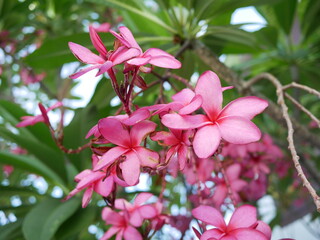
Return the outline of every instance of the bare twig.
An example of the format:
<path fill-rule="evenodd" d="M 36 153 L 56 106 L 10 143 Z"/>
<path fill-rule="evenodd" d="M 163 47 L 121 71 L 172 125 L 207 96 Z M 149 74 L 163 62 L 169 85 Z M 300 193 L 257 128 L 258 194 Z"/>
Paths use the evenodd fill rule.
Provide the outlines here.
<path fill-rule="evenodd" d="M 288 108 L 285 102 L 284 97 L 283 87 L 279 80 L 272 75 L 268 73 L 262 73 L 245 83 L 244 87 L 249 88 L 253 84 L 263 79 L 265 79 L 269 81 L 276 87 L 276 91 L 278 99 L 277 102 L 280 106 L 282 111 L 283 118 L 285 119 L 288 131 L 288 135 L 287 138 L 289 146 L 288 147 L 291 153 L 292 158 L 295 167 L 298 173 L 298 175 L 301 179 L 303 184 L 306 188 L 312 197 L 315 204 L 318 212 L 320 212 L 320 198 L 317 194 L 315 190 L 310 183 L 304 173 L 299 161 L 299 157 L 297 154 L 296 149 L 294 143 L 293 135 L 294 131 L 291 119 L 288 113 Z"/>
<path fill-rule="evenodd" d="M 288 94 L 286 93 L 284 93 L 284 96 L 290 100 L 294 105 L 298 107 L 298 109 L 299 109 L 304 112 L 314 121 L 315 121 L 319 128 L 320 128 L 320 120 L 315 116 L 307 109 L 303 106 L 296 100 Z"/>
<path fill-rule="evenodd" d="M 320 99 L 320 92 L 316 90 L 305 85 L 300 84 L 293 82 L 289 84 L 288 84 L 284 86 L 283 85 L 283 90 L 285 90 L 291 88 L 298 88 L 303 90 L 311 94 L 318 96 Z"/>
<path fill-rule="evenodd" d="M 168 72 L 167 75 L 169 77 L 171 77 L 183 83 L 184 85 L 192 90 L 194 90 L 194 87 L 190 84 L 188 80 L 183 78 L 182 77 L 177 75 L 170 72 Z"/>

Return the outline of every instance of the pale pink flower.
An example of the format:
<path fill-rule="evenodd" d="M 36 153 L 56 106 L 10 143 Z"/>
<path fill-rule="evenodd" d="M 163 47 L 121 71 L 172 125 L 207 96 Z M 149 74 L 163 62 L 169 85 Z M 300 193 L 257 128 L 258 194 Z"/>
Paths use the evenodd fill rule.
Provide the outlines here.
<path fill-rule="evenodd" d="M 36 83 L 41 81 L 45 78 L 46 74 L 45 72 L 44 72 L 40 74 L 35 74 L 32 69 L 26 68 L 22 68 L 20 72 L 20 77 L 23 83 L 27 85 L 30 84 Z"/>
<path fill-rule="evenodd" d="M 121 46 L 112 52 L 107 50 L 98 34 L 92 26 L 90 26 L 89 29 L 90 36 L 92 43 L 97 51 L 99 52 L 99 55 L 94 54 L 88 49 L 78 44 L 69 41 L 69 47 L 72 52 L 77 59 L 82 62 L 87 64 L 91 64 L 92 66 L 84 68 L 76 73 L 71 75 L 70 78 L 74 79 L 79 77 L 88 72 L 94 69 L 100 69 L 96 75 L 96 77 L 106 72 L 111 68 L 116 65 L 120 64 L 140 54 L 139 49 L 135 48 L 130 48 L 123 46 Z"/>
<path fill-rule="evenodd" d="M 48 112 L 54 109 L 62 106 L 62 102 L 58 102 L 56 103 L 47 109 L 45 109 L 41 103 L 39 103 L 39 107 L 41 111 L 41 114 L 36 116 L 25 116 L 21 117 L 22 121 L 15 126 L 17 127 L 24 127 L 33 125 L 39 122 L 43 122 L 47 124 L 49 123 L 49 119 L 47 115 Z"/>
<path fill-rule="evenodd" d="M 101 196 L 106 197 L 115 189 L 115 184 L 118 184 L 124 187 L 128 185 L 117 176 L 116 166 L 111 167 L 102 171 L 94 171 L 87 169 L 81 172 L 75 176 L 75 181 L 78 183 L 75 189 L 71 191 L 65 199 L 66 201 L 72 197 L 76 194 L 84 189 L 86 189 L 83 196 L 82 203 L 82 207 L 85 208 L 89 204 L 94 190 L 96 192 Z M 98 160 L 98 158 L 96 155 L 93 155 L 92 158 L 93 168 Z"/>
<path fill-rule="evenodd" d="M 102 219 L 105 221 L 107 225 L 112 225 L 108 230 L 102 237 L 100 240 L 106 240 L 112 238 L 116 233 L 116 240 L 122 240 L 120 239 L 131 240 L 141 240 L 143 239 L 141 235 L 138 230 L 134 227 L 130 225 L 129 219 L 129 215 L 127 211 L 116 212 L 111 210 L 110 208 L 105 207 L 102 211 Z"/>
<path fill-rule="evenodd" d="M 214 229 L 207 230 L 201 235 L 200 240 L 265 240 L 269 240 L 271 237 L 271 231 L 270 227 L 266 224 L 262 222 L 257 220 L 256 208 L 252 206 L 248 205 L 244 205 L 236 209 L 231 218 L 229 224 L 226 224 L 222 215 L 218 210 L 212 207 L 203 205 L 192 210 L 193 216 L 199 220 L 207 224 L 211 225 L 215 227 Z M 199 233 L 196 232 L 198 236 Z"/>
<path fill-rule="evenodd" d="M 131 225 L 136 227 L 140 227 L 145 219 L 153 219 L 157 214 L 157 212 L 154 206 L 150 204 L 146 204 L 146 203 L 153 195 L 150 193 L 139 193 L 134 200 L 133 204 L 130 203 L 124 199 L 116 199 L 115 202 L 115 208 L 127 211 L 129 215 L 129 221 Z"/>
<path fill-rule="evenodd" d="M 259 129 L 251 120 L 254 116 L 262 112 L 268 105 L 267 101 L 256 97 L 245 97 L 239 98 L 231 102 L 225 107 L 222 110 L 222 95 L 223 89 L 217 75 L 211 71 L 207 71 L 201 75 L 196 86 L 195 93 L 202 97 L 202 107 L 207 115 L 183 115 L 175 113 L 163 115 L 162 123 L 169 128 L 180 129 L 191 129 L 198 128 L 193 141 L 193 148 L 198 157 L 203 158 L 211 156 L 217 149 L 222 138 L 228 142 L 236 144 L 245 144 L 259 140 L 261 136 L 261 133 Z"/>
<path fill-rule="evenodd" d="M 105 118 L 100 120 L 98 124 L 99 130 L 103 137 L 117 146 L 112 148 L 103 155 L 93 170 L 96 171 L 113 164 L 118 158 L 124 180 L 130 185 L 134 185 L 138 182 L 140 174 L 140 166 L 154 168 L 159 164 L 159 154 L 144 147 L 140 146 L 141 142 L 152 132 L 156 129 L 156 124 L 150 121 L 142 121 L 131 127 L 124 125 L 118 118 Z"/>
<path fill-rule="evenodd" d="M 157 48 L 151 48 L 144 52 L 144 54 L 142 50 L 134 38 L 130 30 L 126 26 L 122 26 L 118 28 L 120 33 L 113 32 L 115 31 L 110 30 L 110 33 L 114 35 L 122 44 L 128 48 L 132 48 L 139 49 L 139 54 L 133 58 L 127 61 L 128 64 L 136 66 L 142 66 L 148 64 L 164 68 L 176 69 L 181 67 L 181 63 L 173 56 L 162 50 Z"/>
<path fill-rule="evenodd" d="M 227 176 L 225 176 L 228 180 L 230 187 L 232 191 L 233 198 L 236 202 L 240 202 L 240 197 L 238 193 L 239 192 L 244 188 L 247 184 L 244 180 L 240 179 L 241 168 L 241 164 L 233 164 L 227 168 L 225 172 Z M 216 184 L 214 193 L 213 198 L 215 205 L 217 208 L 221 206 L 228 195 L 228 187 L 224 177 L 216 177 L 211 180 Z"/>
<path fill-rule="evenodd" d="M 188 149 L 191 145 L 190 139 L 193 135 L 193 131 L 191 130 L 184 131 L 180 130 L 170 129 L 169 128 L 170 132 L 167 132 L 163 131 L 157 132 L 150 137 L 153 141 L 158 141 L 159 145 L 170 146 L 166 154 L 165 162 L 168 163 L 172 157 L 176 154 L 178 158 L 180 169 L 181 170 L 183 170 L 187 162 L 188 158 Z"/>

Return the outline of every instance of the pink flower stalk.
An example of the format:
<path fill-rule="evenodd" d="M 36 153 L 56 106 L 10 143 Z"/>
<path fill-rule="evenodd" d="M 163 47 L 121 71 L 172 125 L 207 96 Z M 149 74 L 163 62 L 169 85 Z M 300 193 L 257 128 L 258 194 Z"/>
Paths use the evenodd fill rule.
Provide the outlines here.
<path fill-rule="evenodd" d="M 146 204 L 146 203 L 153 195 L 150 193 L 139 193 L 134 200 L 133 204 L 130 203 L 124 199 L 116 199 L 115 202 L 115 208 L 127 211 L 129 215 L 129 221 L 131 225 L 136 227 L 140 227 L 145 219 L 153 219 L 157 214 L 157 212 L 154 206 L 150 204 Z"/>
<path fill-rule="evenodd" d="M 75 189 L 71 191 L 65 199 L 66 201 L 72 197 L 76 194 L 84 189 L 86 189 L 83 196 L 82 203 L 82 207 L 85 208 L 89 204 L 94 190 L 96 192 L 101 196 L 105 197 L 109 196 L 114 189 L 115 184 L 118 184 L 124 187 L 128 185 L 117 176 L 116 166 L 114 166 L 104 171 L 97 171 L 95 172 L 89 169 L 84 170 L 75 176 L 75 181 L 78 183 Z M 99 158 L 95 155 L 92 156 L 93 168 L 95 165 Z"/>
<path fill-rule="evenodd" d="M 72 52 L 77 59 L 83 63 L 88 64 L 92 64 L 92 66 L 84 68 L 76 73 L 71 75 L 70 78 L 75 79 L 90 71 L 94 69 L 100 69 L 96 75 L 96 77 L 106 72 L 111 68 L 116 65 L 120 64 L 134 57 L 139 55 L 140 53 L 139 49 L 130 47 L 121 46 L 114 51 L 110 51 L 108 52 L 101 39 L 98 34 L 92 26 L 90 26 L 89 30 L 91 41 L 95 48 L 99 53 L 99 55 L 94 54 L 88 49 L 78 44 L 69 41 L 69 47 Z"/>
<path fill-rule="evenodd" d="M 193 141 L 193 148 L 198 157 L 202 158 L 206 158 L 212 155 L 217 149 L 222 138 L 228 142 L 236 144 L 245 144 L 257 141 L 261 138 L 261 133 L 259 129 L 251 120 L 254 116 L 262 112 L 268 105 L 267 101 L 256 97 L 245 97 L 239 98 L 231 102 L 225 107 L 222 110 L 222 95 L 223 89 L 217 75 L 211 71 L 207 71 L 201 75 L 196 86 L 195 93 L 202 97 L 202 107 L 206 114 L 206 115 L 199 114 L 197 115 L 186 115 L 174 113 L 164 115 L 162 119 L 162 123 L 169 128 L 180 129 L 184 130 L 198 128 Z"/>
<path fill-rule="evenodd" d="M 230 187 L 232 191 L 232 196 L 234 201 L 238 202 L 240 201 L 240 197 L 238 193 L 239 192 L 247 185 L 246 181 L 243 180 L 238 177 L 240 177 L 241 169 L 241 165 L 236 163 L 237 164 L 233 164 L 227 168 L 225 172 L 227 176 L 225 176 L 228 180 Z M 226 182 L 224 178 L 216 177 L 211 180 L 216 183 L 215 191 L 213 196 L 214 204 L 215 202 L 215 207 L 219 208 L 223 203 L 228 195 L 228 187 Z"/>
<path fill-rule="evenodd" d="M 122 123 L 118 118 L 105 118 L 100 120 L 98 124 L 99 130 L 103 137 L 117 146 L 112 148 L 103 155 L 93 170 L 97 171 L 112 164 L 118 159 L 124 180 L 130 185 L 134 185 L 138 182 L 140 174 L 140 166 L 154 168 L 159 164 L 159 155 L 155 152 L 139 145 L 147 136 L 147 135 L 154 131 L 156 127 L 155 123 L 148 121 L 141 121 L 130 128 Z"/>
<path fill-rule="evenodd" d="M 130 225 L 128 212 L 124 211 L 118 213 L 118 212 L 113 211 L 109 208 L 105 207 L 102 211 L 102 218 L 106 223 L 108 225 L 112 225 L 108 230 L 102 237 L 100 240 L 105 240 L 109 239 L 116 234 L 116 240 L 122 240 L 120 239 L 131 240 L 141 240 L 143 239 L 141 235 L 137 229 Z"/>
<path fill-rule="evenodd" d="M 25 85 L 36 83 L 41 81 L 45 78 L 46 74 L 45 72 L 44 72 L 40 74 L 36 74 L 31 70 L 33 69 L 23 68 L 22 68 L 20 72 L 20 76 L 22 81 Z"/>
<path fill-rule="evenodd" d="M 180 130 L 170 129 L 169 128 L 170 132 L 161 131 L 156 133 L 149 138 L 154 141 L 158 141 L 159 145 L 170 146 L 166 154 L 165 163 L 168 163 L 172 157 L 176 154 L 177 154 L 178 159 L 180 168 L 178 169 L 182 170 L 184 169 L 188 159 L 188 149 L 191 145 L 190 139 L 193 135 L 193 131 L 191 130 L 184 131 Z"/>
<path fill-rule="evenodd" d="M 216 228 L 207 230 L 201 235 L 200 240 L 265 240 L 269 240 L 271 237 L 271 230 L 269 226 L 263 222 L 257 220 L 257 215 L 256 208 L 252 206 L 248 205 L 244 205 L 236 209 L 231 218 L 229 224 L 226 224 L 223 217 L 219 211 L 213 207 L 207 206 L 202 205 L 192 210 L 193 216 L 206 224 L 212 225 Z"/>
<path fill-rule="evenodd" d="M 124 46 L 128 48 L 134 48 L 139 50 L 139 54 L 133 58 L 127 61 L 128 64 L 136 66 L 142 66 L 148 64 L 164 68 L 177 69 L 181 67 L 181 63 L 173 56 L 162 50 L 157 48 L 151 48 L 144 52 L 144 54 L 142 50 L 134 38 L 130 30 L 126 26 L 122 26 L 118 28 L 120 33 L 113 32 L 115 31 L 110 30 L 110 33 L 114 35 L 122 44 Z"/>
<path fill-rule="evenodd" d="M 63 105 L 62 102 L 58 102 L 56 103 L 47 109 L 45 109 L 41 103 L 39 103 L 39 107 L 41 111 L 41 114 L 36 116 L 25 116 L 21 117 L 22 121 L 15 126 L 17 127 L 23 127 L 30 126 L 34 125 L 39 122 L 43 122 L 47 124 L 49 124 L 49 119 L 47 115 L 48 112 Z"/>

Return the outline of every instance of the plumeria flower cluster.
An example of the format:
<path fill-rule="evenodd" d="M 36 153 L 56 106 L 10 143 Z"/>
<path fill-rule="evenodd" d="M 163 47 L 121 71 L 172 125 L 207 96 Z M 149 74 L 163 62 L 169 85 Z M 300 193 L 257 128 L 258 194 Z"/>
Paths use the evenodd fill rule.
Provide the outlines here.
<path fill-rule="evenodd" d="M 137 107 L 133 111 L 132 96 L 134 85 L 144 89 L 148 87 L 140 73 L 148 74 L 152 73 L 154 66 L 169 69 L 181 68 L 181 63 L 173 56 L 160 49 L 153 48 L 143 51 L 128 28 L 123 26 L 119 27 L 119 32 L 114 31 L 108 26 L 102 31 L 91 26 L 89 30 L 91 41 L 98 54 L 76 43 L 70 42 L 69 47 L 76 58 L 83 63 L 90 65 L 71 75 L 73 79 L 93 70 L 97 71 L 97 75 L 108 74 L 113 88 L 122 103 L 125 113 L 100 119 L 96 125 L 91 128 L 86 137 L 91 139 L 92 159 L 92 168 L 84 170 L 74 177 L 77 184 L 65 199 L 70 198 L 84 190 L 82 206 L 87 207 L 94 192 L 103 197 L 108 206 L 102 210 L 102 218 L 110 227 L 101 239 L 109 239 L 116 235 L 116 239 L 130 239 L 137 240 L 149 238 L 151 232 L 158 231 L 166 223 L 187 231 L 192 216 L 176 216 L 171 218 L 164 214 L 164 186 L 158 200 L 150 203 L 155 197 L 148 193 L 138 194 L 132 204 L 123 199 L 117 199 L 117 189 L 138 185 L 141 172 L 157 175 L 165 182 L 165 176 L 169 174 L 176 178 L 181 172 L 189 186 L 196 186 L 190 200 L 196 208 L 192 212 L 193 216 L 204 223 L 214 225 L 216 229 L 202 232 L 195 231 L 197 236 L 202 239 L 256 239 L 261 240 L 270 239 L 271 233 L 269 227 L 256 219 L 256 208 L 247 205 L 237 208 L 229 224 L 225 223 L 220 212 L 221 206 L 226 203 L 226 199 L 230 198 L 235 206 L 242 201 L 241 195 L 248 184 L 243 177 L 254 179 L 254 177 L 269 173 L 268 162 L 281 157 L 281 151 L 275 148 L 270 140 L 264 138 L 262 142 L 256 143 L 261 137 L 260 129 L 251 121 L 255 116 L 263 112 L 268 105 L 266 101 L 257 97 L 241 97 L 223 106 L 223 92 L 233 87 L 222 87 L 219 77 L 213 71 L 206 71 L 199 77 L 194 90 L 186 88 L 173 95 L 171 102 Z M 34 117 L 24 117 L 18 127 L 32 125 L 38 122 L 49 122 L 47 112 L 62 105 L 58 103 L 46 110 L 40 103 L 41 115 Z M 110 32 L 115 38 L 113 50 L 107 50 L 97 32 Z M 122 65 L 123 79 L 119 80 L 115 74 Z M 255 154 L 262 152 L 269 154 L 266 158 Z M 235 156 L 233 149 L 238 149 Z M 177 221 L 183 222 L 179 227 Z M 220 158 L 224 153 L 225 159 Z"/>

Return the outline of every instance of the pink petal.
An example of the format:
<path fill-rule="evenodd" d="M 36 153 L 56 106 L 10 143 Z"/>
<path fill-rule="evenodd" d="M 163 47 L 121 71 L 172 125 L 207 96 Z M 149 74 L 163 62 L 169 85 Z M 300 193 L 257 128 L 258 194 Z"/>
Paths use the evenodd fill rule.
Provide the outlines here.
<path fill-rule="evenodd" d="M 267 101 L 257 97 L 251 96 L 247 97 L 245 97 L 239 98 L 231 102 L 226 106 L 224 107 L 219 116 L 219 117 L 228 116 L 240 116 L 246 118 L 250 120 L 251 119 L 258 114 L 264 111 L 267 106 L 268 106 L 268 102 Z"/>
<path fill-rule="evenodd" d="M 153 198 L 153 194 L 149 193 L 141 193 L 139 194 L 138 194 L 134 200 L 134 204 L 135 206 L 139 206 L 146 203 L 152 196 Z"/>
<path fill-rule="evenodd" d="M 88 186 L 93 184 L 95 181 L 100 180 L 100 179 L 105 177 L 105 174 L 101 172 L 92 172 L 91 170 L 91 173 L 87 175 L 83 178 L 80 181 L 77 186 L 77 188 L 82 189 L 88 187 Z"/>
<path fill-rule="evenodd" d="M 121 225 L 121 223 L 124 217 L 122 216 L 118 213 L 107 207 L 104 207 L 102 211 L 102 219 L 107 223 L 105 224 L 109 224 L 117 226 Z"/>
<path fill-rule="evenodd" d="M 198 115 L 181 115 L 174 113 L 172 114 L 167 114 L 162 117 L 161 122 L 166 126 L 170 128 L 183 130 L 192 129 L 207 125 L 208 124 L 212 124 L 205 115 L 198 114 Z"/>
<path fill-rule="evenodd" d="M 119 26 L 119 30 L 122 37 L 129 43 L 130 47 L 132 47 L 136 48 L 140 50 L 141 53 L 142 51 L 140 47 L 136 41 L 130 30 L 126 27 L 125 26 L 121 26 L 120 28 Z"/>
<path fill-rule="evenodd" d="M 92 70 L 100 67 L 101 66 L 99 63 L 98 65 L 94 65 L 89 67 L 86 67 L 73 74 L 69 76 L 71 79 L 75 79 L 78 78 L 88 72 Z"/>
<path fill-rule="evenodd" d="M 132 59 L 131 59 L 127 61 L 128 64 L 138 66 L 142 66 L 148 64 L 151 58 L 149 57 L 137 57 Z"/>
<path fill-rule="evenodd" d="M 150 61 L 149 60 L 149 64 L 160 67 L 165 68 L 173 69 L 177 69 L 181 68 L 181 62 L 174 58 L 165 56 L 155 56 L 157 57 L 152 57 Z"/>
<path fill-rule="evenodd" d="M 89 32 L 91 41 L 94 46 L 99 53 L 104 57 L 106 57 L 107 54 L 107 50 L 104 45 L 101 39 L 98 34 L 92 26 L 89 26 Z"/>
<path fill-rule="evenodd" d="M 238 240 L 236 237 L 228 235 L 224 236 L 219 240 Z"/>
<path fill-rule="evenodd" d="M 140 174 L 140 164 L 138 156 L 133 152 L 131 150 L 130 152 L 126 154 L 126 160 L 120 164 L 120 168 L 122 169 L 122 174 L 124 179 L 126 183 L 132 186 L 133 185 L 137 184 Z"/>
<path fill-rule="evenodd" d="M 124 231 L 124 239 L 127 240 L 142 240 L 142 237 L 139 231 L 135 228 L 131 226 L 128 226 Z"/>
<path fill-rule="evenodd" d="M 194 112 L 200 108 L 202 103 L 202 97 L 200 95 L 196 95 L 192 101 L 187 105 L 179 110 L 179 114 L 190 114 Z"/>
<path fill-rule="evenodd" d="M 244 205 L 236 209 L 232 216 L 228 225 L 228 229 L 229 231 L 240 228 L 247 228 L 251 227 L 257 223 L 257 215 L 256 208 L 252 206 L 248 205 Z"/>
<path fill-rule="evenodd" d="M 228 194 L 228 190 L 225 184 L 218 184 L 216 188 L 214 194 L 212 198 L 214 201 L 216 207 L 219 208 L 224 202 Z"/>
<path fill-rule="evenodd" d="M 182 105 L 186 105 L 190 103 L 195 96 L 195 93 L 191 90 L 187 88 L 184 89 L 179 92 L 175 94 L 171 97 L 174 102 L 178 102 L 184 104 Z"/>
<path fill-rule="evenodd" d="M 145 219 L 141 216 L 139 211 L 138 210 L 139 209 L 134 210 L 130 215 L 130 222 L 132 226 L 136 227 L 140 227 L 142 224 L 144 220 Z"/>
<path fill-rule="evenodd" d="M 56 108 L 63 106 L 63 103 L 59 101 L 47 109 L 47 113 L 48 112 Z"/>
<path fill-rule="evenodd" d="M 145 205 L 141 206 L 138 210 L 139 211 L 141 216 L 145 219 L 151 219 L 155 217 L 156 217 L 157 213 L 157 211 L 154 206 L 150 205 Z"/>
<path fill-rule="evenodd" d="M 116 227 L 112 227 L 114 226 L 110 227 L 106 233 L 102 236 L 100 240 L 108 240 L 120 230 L 120 228 Z"/>
<path fill-rule="evenodd" d="M 241 191 L 244 187 L 248 185 L 249 184 L 245 181 L 241 179 L 237 179 L 239 180 L 235 180 L 230 183 L 232 184 L 230 184 L 233 191 L 237 192 Z"/>
<path fill-rule="evenodd" d="M 104 118 L 100 120 L 99 120 L 98 124 L 99 130 L 103 137 L 110 141 L 110 142 L 123 147 L 130 147 L 131 145 L 130 137 L 128 129 L 121 123 L 121 121 L 115 118 Z"/>
<path fill-rule="evenodd" d="M 87 189 L 84 193 L 82 200 L 82 208 L 85 208 L 89 203 L 91 199 L 93 191 L 93 188 L 91 187 Z"/>
<path fill-rule="evenodd" d="M 68 43 L 70 49 L 76 58 L 80 61 L 84 63 L 91 64 L 100 64 L 104 63 L 105 60 L 99 56 L 93 53 L 88 49 L 78 44 L 71 42 Z"/>
<path fill-rule="evenodd" d="M 159 164 L 159 157 L 158 153 L 150 150 L 143 147 L 137 147 L 133 149 L 136 153 L 139 159 L 140 165 L 143 166 L 154 168 Z"/>
<path fill-rule="evenodd" d="M 175 145 L 179 143 L 179 141 L 172 133 L 163 131 L 159 131 L 154 133 L 150 136 L 151 140 L 156 141 L 161 145 L 170 146 Z"/>
<path fill-rule="evenodd" d="M 142 108 L 140 108 L 131 114 L 130 117 L 122 121 L 122 123 L 123 123 L 130 126 L 133 125 L 134 125 L 144 120 L 145 120 L 151 116 L 150 111 L 146 109 Z"/>
<path fill-rule="evenodd" d="M 129 48 L 129 49 L 125 47 L 119 47 L 117 50 L 112 53 L 109 60 L 113 62 L 113 66 L 120 64 L 130 59 L 139 55 L 140 53 L 138 49 L 134 48 Z"/>
<path fill-rule="evenodd" d="M 15 126 L 17 127 L 22 127 L 31 126 L 39 122 L 44 122 L 44 119 L 42 115 L 37 115 L 39 116 L 22 116 L 24 117 L 20 118 L 24 120 L 22 121 Z"/>
<path fill-rule="evenodd" d="M 228 234 L 229 236 L 229 234 L 233 236 L 238 240 L 247 240 L 251 239 L 258 240 L 269 240 L 264 234 L 256 230 L 247 228 L 243 228 L 241 229 L 237 229 L 233 231 Z"/>
<path fill-rule="evenodd" d="M 181 145 L 179 148 L 178 152 L 179 168 L 182 171 L 184 169 L 187 162 L 188 147 L 184 145 Z"/>
<path fill-rule="evenodd" d="M 267 238 L 267 239 L 271 239 L 271 233 L 272 233 L 271 229 L 268 224 L 264 223 L 264 222 L 259 220 L 258 223 L 258 225 L 254 228 L 258 231 L 262 232 Z"/>
<path fill-rule="evenodd" d="M 201 95 L 203 100 L 202 107 L 212 121 L 216 120 L 216 118 L 218 115 L 221 109 L 222 105 L 222 90 L 220 81 L 218 77 L 214 72 L 210 71 L 206 71 L 200 76 L 195 89 L 195 93 Z"/>
<path fill-rule="evenodd" d="M 118 158 L 122 155 L 125 154 L 128 150 L 127 148 L 117 147 L 113 147 L 102 156 L 99 161 L 94 168 L 94 171 L 97 171 L 111 164 Z"/>
<path fill-rule="evenodd" d="M 223 217 L 221 213 L 216 209 L 212 207 L 202 205 L 192 210 L 192 215 L 199 220 L 207 224 L 209 224 L 218 228 L 222 230 L 226 229 L 226 225 Z"/>
<path fill-rule="evenodd" d="M 231 165 L 227 168 L 226 172 L 227 178 L 228 176 L 229 181 L 232 181 L 239 178 L 241 170 L 241 165 L 237 163 Z"/>
<path fill-rule="evenodd" d="M 99 67 L 99 70 L 97 74 L 96 73 L 96 77 L 108 71 L 113 65 L 114 64 L 110 61 L 107 61 Z"/>
<path fill-rule="evenodd" d="M 234 144 L 245 144 L 257 141 L 261 138 L 261 133 L 258 127 L 248 119 L 241 117 L 234 116 L 226 117 L 218 120 L 218 126 L 220 130 L 222 138 L 227 141 Z"/>
<path fill-rule="evenodd" d="M 131 145 L 132 146 L 139 146 L 140 144 L 148 135 L 149 134 L 154 131 L 157 125 L 156 123 L 149 121 L 146 120 L 144 121 L 139 122 L 132 127 L 130 131 Z"/>
<path fill-rule="evenodd" d="M 78 174 L 74 177 L 74 180 L 77 182 L 81 181 L 82 179 L 91 174 L 92 174 L 93 171 L 90 169 L 86 169 L 84 170 Z"/>
<path fill-rule="evenodd" d="M 115 202 L 115 208 L 121 210 L 129 210 L 133 208 L 133 205 L 126 200 L 124 199 L 116 199 Z"/>
<path fill-rule="evenodd" d="M 217 126 L 218 125 L 207 125 L 197 130 L 197 131 L 194 138 L 193 143 L 194 150 L 196 154 L 199 158 L 206 158 L 212 155 L 217 149 L 220 143 L 221 139 L 220 132 Z"/>
<path fill-rule="evenodd" d="M 109 196 L 109 194 L 113 191 L 114 187 L 114 183 L 113 178 L 114 177 L 110 176 L 97 182 L 96 183 L 94 186 L 94 191 L 101 195 L 101 196 L 105 197 Z"/>
<path fill-rule="evenodd" d="M 85 138 L 87 139 L 88 138 L 93 135 L 96 137 L 99 137 L 95 135 L 97 135 L 98 132 L 100 136 L 100 134 L 98 129 L 98 125 L 97 124 L 93 126 L 88 132 Z"/>

